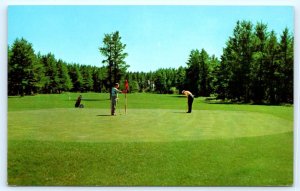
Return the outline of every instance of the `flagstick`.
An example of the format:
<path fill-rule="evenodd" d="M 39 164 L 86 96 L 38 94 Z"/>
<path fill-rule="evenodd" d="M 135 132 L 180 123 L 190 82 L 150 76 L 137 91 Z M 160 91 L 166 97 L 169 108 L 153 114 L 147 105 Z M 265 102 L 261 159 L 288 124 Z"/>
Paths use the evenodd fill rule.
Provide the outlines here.
<path fill-rule="evenodd" d="M 125 114 L 127 114 L 127 93 L 125 93 Z"/>

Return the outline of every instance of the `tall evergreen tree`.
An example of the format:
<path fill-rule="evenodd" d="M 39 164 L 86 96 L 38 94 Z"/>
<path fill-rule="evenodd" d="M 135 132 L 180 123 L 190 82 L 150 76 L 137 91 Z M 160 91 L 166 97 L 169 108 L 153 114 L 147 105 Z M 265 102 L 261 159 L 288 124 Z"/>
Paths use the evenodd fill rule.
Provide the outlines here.
<path fill-rule="evenodd" d="M 8 56 L 7 54 L 8 60 L 8 95 L 15 95 L 15 88 L 14 90 L 15 86 L 13 80 L 13 75 L 12 77 L 13 69 L 14 69 L 12 64 L 11 62 L 11 58 L 13 54 L 10 46 L 8 46 Z"/>
<path fill-rule="evenodd" d="M 168 90 L 166 80 L 167 82 L 167 78 L 165 70 L 161 69 L 159 69 L 155 72 L 154 77 L 155 75 L 154 80 L 156 91 L 157 91 L 162 94 L 167 93 Z"/>
<path fill-rule="evenodd" d="M 72 64 L 74 65 L 70 65 L 68 66 L 69 72 L 69 74 L 73 84 L 73 88 L 72 91 L 79 92 L 81 92 L 83 89 L 83 79 L 82 75 L 80 71 L 80 66 L 77 64 Z"/>
<path fill-rule="evenodd" d="M 187 64 L 186 74 L 187 88 L 197 96 L 199 96 L 200 92 L 200 83 L 199 85 L 200 77 L 200 59 L 199 61 L 200 56 L 200 52 L 197 48 L 196 50 L 192 50 L 189 56 L 189 58 Z"/>
<path fill-rule="evenodd" d="M 265 81 L 268 80 L 264 74 L 264 71 L 268 69 L 266 65 L 266 43 L 270 34 L 267 31 L 267 25 L 262 23 L 257 23 L 254 34 L 253 39 L 253 49 L 252 60 L 250 68 L 250 96 L 252 100 L 256 103 L 262 103 L 264 100 L 265 96 L 266 86 Z"/>
<path fill-rule="evenodd" d="M 93 82 L 93 90 L 97 92 L 105 92 L 107 88 L 106 89 L 107 85 L 107 80 L 106 82 L 107 76 L 107 68 L 103 67 L 97 68 L 99 67 L 93 67 L 92 70 L 93 70 L 92 74 Z"/>
<path fill-rule="evenodd" d="M 235 65 L 236 63 L 236 72 L 234 73 L 236 77 L 235 79 L 238 82 L 240 90 L 237 96 L 237 97 L 242 99 L 246 102 L 250 101 L 249 97 L 250 91 L 249 87 L 250 81 L 250 65 L 252 56 L 252 52 L 253 52 L 251 40 L 252 34 L 252 22 L 243 21 L 242 22 L 237 24 L 237 25 L 241 24 L 239 25 L 241 26 L 237 26 L 234 32 L 234 37 L 237 42 L 237 52 L 236 52 L 238 56 Z"/>
<path fill-rule="evenodd" d="M 208 75 L 207 90 L 207 96 L 209 96 L 211 94 L 215 93 L 216 87 L 214 85 L 217 80 L 217 67 L 219 67 L 220 63 L 218 59 L 215 55 L 212 55 L 209 59 L 208 73 L 207 77 Z"/>
<path fill-rule="evenodd" d="M 248 102 L 250 101 L 250 64 L 252 60 L 252 56 L 253 50 L 251 39 L 252 39 L 252 23 L 245 21 L 241 21 L 243 22 L 238 21 L 235 28 L 234 27 L 233 37 L 230 37 L 226 45 L 227 45 L 225 49 L 221 58 L 221 68 L 225 69 L 227 77 L 226 76 L 227 84 L 222 84 L 228 88 L 227 94 L 228 98 Z"/>
<path fill-rule="evenodd" d="M 129 65 L 126 64 L 125 59 L 128 55 L 128 54 L 124 52 L 126 47 L 126 44 L 121 43 L 121 37 L 118 31 L 115 32 L 110 34 L 105 34 L 103 41 L 103 47 L 99 47 L 99 51 L 105 58 L 106 59 L 102 61 L 102 63 L 107 64 L 108 72 L 108 76 L 109 86 L 111 86 L 112 88 L 113 83 L 118 82 L 120 81 L 122 76 L 126 74 L 125 73 Z"/>
<path fill-rule="evenodd" d="M 213 82 L 214 92 L 217 96 L 217 99 L 221 99 L 223 100 L 232 98 L 231 97 L 231 93 L 229 90 L 229 81 L 231 72 L 228 66 L 226 61 L 225 63 L 223 58 L 222 61 L 221 60 L 220 65 L 216 66 L 214 73 L 215 73 L 216 78 Z"/>
<path fill-rule="evenodd" d="M 72 89 L 73 85 L 71 79 L 69 75 L 69 70 L 68 72 L 67 64 L 62 61 L 63 60 L 59 60 L 57 61 L 58 75 L 59 81 L 58 86 L 58 90 L 60 94 L 63 91 L 68 91 Z"/>
<path fill-rule="evenodd" d="M 46 54 L 48 55 L 42 56 L 42 63 L 44 64 L 45 70 L 45 75 L 46 79 L 45 83 L 45 87 L 44 89 L 46 93 L 58 93 L 59 91 L 59 85 L 60 81 L 58 72 L 57 63 L 57 62 L 54 55 L 50 53 Z"/>
<path fill-rule="evenodd" d="M 266 79 L 265 81 L 266 85 L 266 96 L 268 101 L 272 104 L 278 103 L 278 87 L 280 84 L 280 80 L 279 82 L 280 77 L 278 72 L 279 68 L 278 58 L 279 48 L 276 35 L 274 31 L 271 31 L 270 36 L 266 43 L 266 63 L 267 69 L 265 70 L 264 71 Z"/>
<path fill-rule="evenodd" d="M 41 78 L 43 75 L 43 67 L 38 61 L 33 49 L 32 44 L 27 42 L 24 38 L 20 39 L 16 39 L 12 46 L 10 53 L 9 62 L 8 72 L 9 78 L 8 76 L 9 82 L 9 93 L 13 95 L 30 95 L 37 92 L 41 85 Z"/>
<path fill-rule="evenodd" d="M 279 57 L 280 55 L 279 62 L 279 66 L 280 80 L 280 84 L 278 84 L 279 91 L 279 95 L 280 102 L 293 102 L 293 71 L 294 51 L 293 53 L 294 40 L 291 34 L 289 34 L 289 29 L 285 28 L 281 35 L 279 45 Z"/>
<path fill-rule="evenodd" d="M 191 51 L 187 65 L 186 73 L 187 83 L 188 89 L 192 92 L 197 96 L 209 96 L 211 87 L 210 86 L 210 78 L 209 80 L 210 74 L 210 58 L 207 52 L 203 49 L 202 48 L 201 52 L 197 49 Z"/>
<path fill-rule="evenodd" d="M 93 87 L 93 82 L 94 84 L 92 76 L 92 68 L 89 66 L 82 66 L 81 65 L 80 70 L 82 74 L 83 80 L 83 89 L 86 91 L 91 91 Z"/>
<path fill-rule="evenodd" d="M 176 88 L 180 91 L 178 92 L 182 92 L 182 90 L 187 89 L 186 86 L 186 68 L 185 68 L 181 66 L 177 69 L 176 74 L 176 79 L 175 84 Z"/>
<path fill-rule="evenodd" d="M 210 89 L 209 85 L 210 85 L 209 77 L 210 73 L 209 64 L 209 56 L 207 52 L 203 49 L 202 49 L 200 53 L 200 57 L 199 62 L 200 60 L 199 76 L 200 90 L 199 95 L 202 96 L 209 96 L 210 94 Z"/>

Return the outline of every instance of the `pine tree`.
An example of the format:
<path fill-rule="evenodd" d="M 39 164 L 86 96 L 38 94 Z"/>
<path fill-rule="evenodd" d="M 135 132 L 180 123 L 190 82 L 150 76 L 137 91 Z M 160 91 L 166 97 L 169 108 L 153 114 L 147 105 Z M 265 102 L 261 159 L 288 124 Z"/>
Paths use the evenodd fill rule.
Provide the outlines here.
<path fill-rule="evenodd" d="M 278 103 L 278 87 L 280 83 L 279 78 L 280 80 L 280 74 L 278 73 L 279 67 L 278 58 L 279 48 L 276 35 L 274 31 L 271 31 L 270 36 L 266 43 L 266 64 L 267 68 L 268 69 L 264 70 L 265 75 L 266 93 L 267 100 L 272 104 L 274 104 Z"/>
<path fill-rule="evenodd" d="M 73 85 L 71 79 L 69 75 L 69 70 L 68 72 L 67 64 L 62 61 L 63 60 L 59 60 L 57 61 L 58 75 L 59 81 L 58 86 L 58 90 L 60 94 L 63 91 L 70 91 L 72 89 Z"/>
<path fill-rule="evenodd" d="M 24 38 L 20 39 L 16 39 L 11 48 L 11 51 L 9 48 L 9 65 L 8 70 L 9 90 L 8 92 L 13 95 L 29 95 L 33 94 L 37 92 L 41 86 L 41 79 L 43 75 L 43 67 L 38 60 L 35 54 L 31 43 L 27 42 Z"/>
<path fill-rule="evenodd" d="M 252 45 L 253 43 L 253 51 L 252 60 L 250 68 L 250 95 L 252 100 L 256 103 L 261 103 L 263 102 L 265 98 L 266 86 L 265 81 L 267 80 L 265 74 L 264 76 L 264 71 L 268 69 L 266 65 L 266 43 L 269 37 L 269 33 L 267 31 L 267 25 L 266 25 L 262 23 L 258 23 L 255 28 Z"/>
<path fill-rule="evenodd" d="M 292 103 L 293 101 L 293 71 L 294 51 L 293 53 L 294 40 L 291 34 L 289 34 L 289 29 L 285 28 L 280 38 L 279 47 L 279 56 L 280 54 L 279 63 L 280 83 L 281 84 L 278 84 L 279 91 L 278 95 L 280 100 L 280 102 L 288 102 Z"/>
<path fill-rule="evenodd" d="M 42 62 L 45 68 L 45 79 L 46 77 L 45 84 L 45 89 L 44 87 L 45 93 L 58 93 L 59 91 L 59 85 L 60 81 L 58 73 L 57 62 L 54 55 L 50 53 L 46 54 L 48 55 L 42 56 Z"/>
<path fill-rule="evenodd" d="M 73 86 L 72 91 L 77 92 L 81 92 L 83 89 L 83 79 L 82 75 L 80 71 L 80 66 L 77 64 L 73 64 L 68 66 L 70 78 L 71 78 Z"/>
<path fill-rule="evenodd" d="M 200 78 L 200 53 L 198 49 L 194 50 L 192 50 L 189 56 L 188 63 L 187 61 L 186 77 L 187 87 L 194 95 L 199 96 L 200 94 L 200 82 L 199 84 Z"/>
<path fill-rule="evenodd" d="M 102 63 L 107 64 L 108 72 L 108 78 L 109 86 L 113 87 L 113 84 L 120 81 L 122 76 L 125 75 L 126 71 L 129 66 L 129 65 L 126 64 L 125 59 L 128 55 L 128 54 L 124 52 L 126 47 L 126 44 L 121 43 L 121 37 L 118 31 L 115 32 L 110 34 L 105 34 L 103 41 L 103 47 L 99 47 L 99 51 L 105 58 L 106 59 L 102 61 Z"/>
<path fill-rule="evenodd" d="M 92 76 L 93 76 L 92 72 L 92 68 L 89 66 L 81 66 L 80 69 L 83 79 L 83 87 L 84 91 L 91 91 L 93 87 L 93 82 L 94 84 L 93 80 Z"/>

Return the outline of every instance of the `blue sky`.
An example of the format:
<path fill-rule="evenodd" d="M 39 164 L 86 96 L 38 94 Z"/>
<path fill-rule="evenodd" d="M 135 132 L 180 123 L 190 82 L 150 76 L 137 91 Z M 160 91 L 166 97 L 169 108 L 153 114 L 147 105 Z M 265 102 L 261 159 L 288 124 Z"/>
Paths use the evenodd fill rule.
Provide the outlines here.
<path fill-rule="evenodd" d="M 232 34 L 237 21 L 242 20 L 251 21 L 254 25 L 258 22 L 262 22 L 268 25 L 268 30 L 274 30 L 279 36 L 285 27 L 289 28 L 290 32 L 294 30 L 294 16 L 293 7 L 285 6 L 176 6 L 171 6 L 9 6 L 8 13 L 8 44 L 10 45 L 14 42 L 16 38 L 24 38 L 33 44 L 34 50 L 42 54 L 53 53 L 57 59 L 61 59 L 69 63 L 74 63 L 90 65 L 102 66 L 101 62 L 104 58 L 100 54 L 98 48 L 103 45 L 102 42 L 104 35 L 119 30 L 122 40 L 127 46 L 125 51 L 129 54 L 125 61 L 130 65 L 129 71 L 153 71 L 159 68 L 164 68 L 185 66 L 191 49 L 200 49 L 204 48 L 210 55 L 220 56 L 227 40 Z"/>

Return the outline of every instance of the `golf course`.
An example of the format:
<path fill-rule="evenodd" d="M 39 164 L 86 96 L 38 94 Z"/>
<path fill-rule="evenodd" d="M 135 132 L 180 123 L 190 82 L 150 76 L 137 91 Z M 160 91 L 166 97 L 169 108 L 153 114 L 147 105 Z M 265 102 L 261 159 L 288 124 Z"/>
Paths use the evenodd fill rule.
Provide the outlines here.
<path fill-rule="evenodd" d="M 115 117 L 110 115 L 110 105 L 109 94 L 103 93 L 82 93 L 82 103 L 85 108 L 75 108 L 74 105 L 79 93 L 64 93 L 60 94 L 40 94 L 33 96 L 8 96 L 8 184 L 22 186 L 32 185 L 43 186 L 191 186 L 290 186 L 293 182 L 293 106 L 289 105 L 274 106 L 270 105 L 235 104 L 222 102 L 201 97 L 195 98 L 192 113 L 187 113 L 187 98 L 182 95 L 141 93 L 127 94 L 127 109 L 125 114 L 125 96 L 120 94 Z"/>

